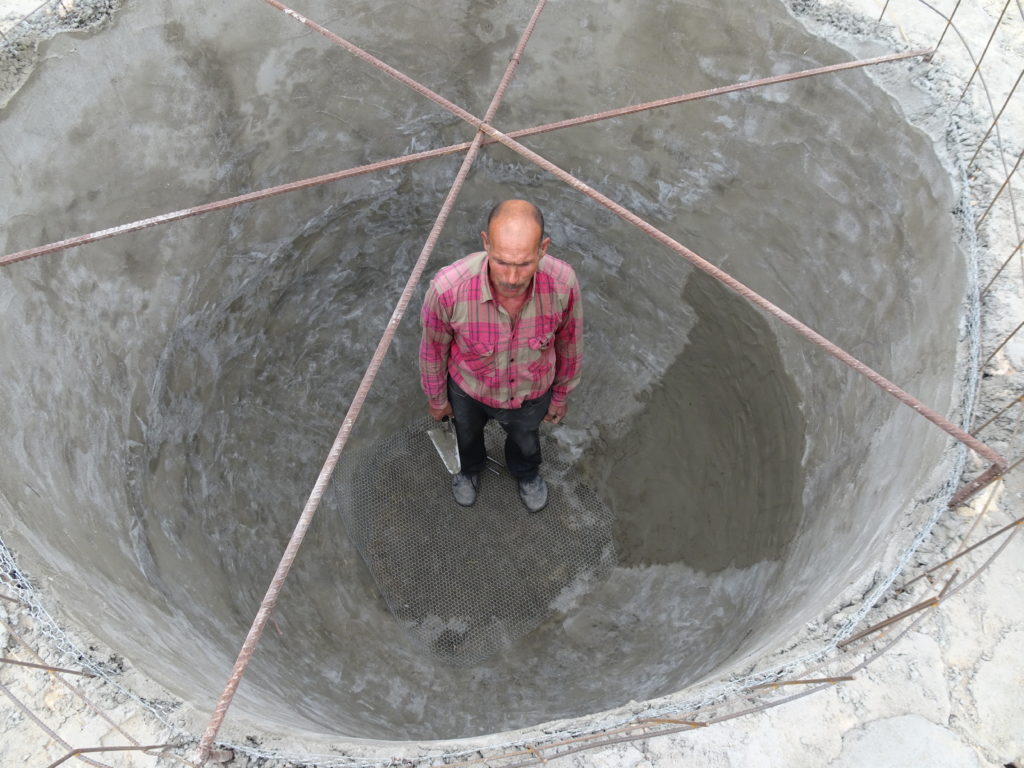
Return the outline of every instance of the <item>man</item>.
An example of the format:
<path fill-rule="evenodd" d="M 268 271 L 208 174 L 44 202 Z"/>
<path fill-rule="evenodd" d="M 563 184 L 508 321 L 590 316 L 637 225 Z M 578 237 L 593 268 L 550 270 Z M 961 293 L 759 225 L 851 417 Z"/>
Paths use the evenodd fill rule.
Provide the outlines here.
<path fill-rule="evenodd" d="M 535 206 L 525 200 L 507 200 L 495 206 L 481 235 L 484 249 L 441 269 L 431 282 L 423 302 L 420 356 L 421 383 L 428 400 L 429 414 L 437 421 L 448 415 L 454 419 L 462 470 L 452 478 L 453 496 L 461 506 L 474 504 L 486 458 L 483 433 L 486 422 L 494 418 L 506 431 L 505 456 L 507 469 L 518 481 L 520 497 L 529 512 L 539 512 L 547 504 L 547 486 L 539 471 L 542 459 L 539 432 L 541 420 L 560 424 L 567 411 L 567 397 L 580 380 L 582 349 L 582 303 L 576 275 L 570 265 L 545 253 L 551 238 L 545 237 L 543 216 Z"/>

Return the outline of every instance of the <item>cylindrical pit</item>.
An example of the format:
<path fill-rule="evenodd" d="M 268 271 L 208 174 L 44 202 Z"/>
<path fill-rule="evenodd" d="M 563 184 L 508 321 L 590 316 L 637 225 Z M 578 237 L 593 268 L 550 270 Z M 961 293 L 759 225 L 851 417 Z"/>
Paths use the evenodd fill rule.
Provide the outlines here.
<path fill-rule="evenodd" d="M 877 559 L 895 520 L 927 478 L 946 442 L 936 429 L 642 234 L 500 147 L 480 158 L 431 263 L 431 270 L 476 248 L 486 211 L 503 196 L 528 196 L 544 209 L 555 254 L 575 265 L 585 291 L 587 357 L 563 439 L 581 449 L 577 470 L 615 514 L 619 563 L 609 579 L 501 654 L 467 670 L 442 664 L 398 628 L 335 512 L 320 513 L 230 716 L 240 727 L 294 735 L 404 740 L 473 736 L 586 714 L 672 692 L 729 671 L 777 647 Z M 67 618 L 85 626 L 176 695 L 206 711 L 221 686 L 332 438 L 460 160 L 451 157 L 297 193 L 9 267 L 0 281 L 0 412 L 7 436 L 0 465 L 0 521 L 29 571 L 45 581 Z M 609 194 L 942 411 L 950 405 L 963 270 L 952 232 L 950 183 L 929 142 L 864 73 L 854 72 L 720 98 L 530 139 L 529 146 Z M 188 2 L 129 2 L 103 33 L 55 39 L 37 71 L 0 117 L 2 252 L 244 191 L 469 138 L 467 126 L 271 9 Z M 495 124 L 507 130 L 624 104 L 850 58 L 804 30 L 778 2 L 682 2 L 647 8 L 595 2 L 556 3 L 546 10 Z M 300 9 L 480 115 L 530 12 L 528 4 L 311 2 Z M 407 317 L 352 440 L 354 454 L 423 415 L 416 370 L 417 322 Z"/>

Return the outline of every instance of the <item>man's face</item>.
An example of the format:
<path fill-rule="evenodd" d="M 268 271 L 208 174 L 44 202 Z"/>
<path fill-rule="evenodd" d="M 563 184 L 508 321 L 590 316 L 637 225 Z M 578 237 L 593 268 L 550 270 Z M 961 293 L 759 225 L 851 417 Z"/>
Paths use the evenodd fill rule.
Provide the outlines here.
<path fill-rule="evenodd" d="M 531 222 L 514 221 L 504 222 L 496 220 L 487 232 L 480 232 L 488 256 L 489 276 L 496 292 L 504 298 L 520 298 L 526 293 L 550 242 L 550 238 L 540 239 L 539 228 Z"/>

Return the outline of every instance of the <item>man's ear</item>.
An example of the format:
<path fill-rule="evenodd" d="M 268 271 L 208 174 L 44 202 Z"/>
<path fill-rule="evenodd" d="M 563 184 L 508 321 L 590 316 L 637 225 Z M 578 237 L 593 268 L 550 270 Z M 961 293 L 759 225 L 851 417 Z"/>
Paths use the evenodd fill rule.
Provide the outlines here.
<path fill-rule="evenodd" d="M 545 237 L 541 242 L 540 247 L 540 251 L 542 255 L 546 254 L 547 250 L 550 245 L 551 241 L 551 237 Z"/>
<path fill-rule="evenodd" d="M 481 230 L 480 234 L 484 248 L 484 250 L 489 250 L 489 240 L 487 232 Z"/>

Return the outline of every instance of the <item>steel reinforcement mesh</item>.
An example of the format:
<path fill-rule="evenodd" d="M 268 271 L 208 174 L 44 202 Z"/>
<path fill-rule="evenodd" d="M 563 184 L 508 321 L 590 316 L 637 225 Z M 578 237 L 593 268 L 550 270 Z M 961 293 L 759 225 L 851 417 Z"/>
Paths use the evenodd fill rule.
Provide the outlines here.
<path fill-rule="evenodd" d="M 478 498 L 472 507 L 460 507 L 451 496 L 451 480 L 426 433 L 435 422 L 425 418 L 375 443 L 349 460 L 333 481 L 331 495 L 353 540 L 395 618 L 433 655 L 454 666 L 471 666 L 508 647 L 553 615 L 570 610 L 577 600 L 609 576 L 616 562 L 612 513 L 592 489 L 582 483 L 566 448 L 546 428 L 542 429 L 543 474 L 549 484 L 549 505 L 538 514 L 528 513 L 519 498 L 515 479 L 496 461 L 482 474 Z M 503 456 L 504 431 L 492 420 L 484 432 L 489 457 Z"/>

